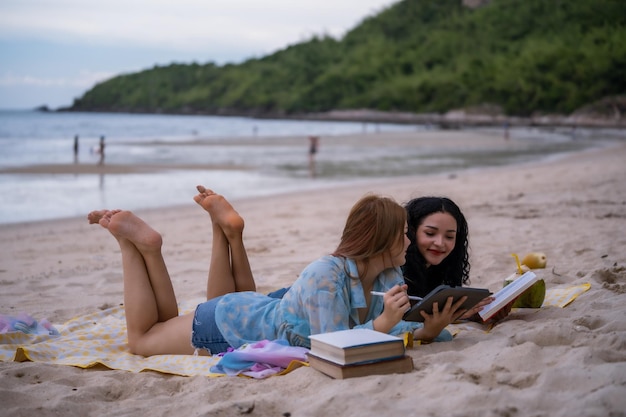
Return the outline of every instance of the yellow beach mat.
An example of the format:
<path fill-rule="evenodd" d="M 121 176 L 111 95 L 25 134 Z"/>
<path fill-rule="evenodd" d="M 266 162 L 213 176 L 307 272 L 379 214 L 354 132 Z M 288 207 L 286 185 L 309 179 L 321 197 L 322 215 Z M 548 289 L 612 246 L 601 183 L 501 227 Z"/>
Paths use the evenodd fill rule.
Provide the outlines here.
<path fill-rule="evenodd" d="M 547 289 L 544 301 L 541 308 L 551 306 L 563 308 L 570 304 L 572 302 L 580 295 L 592 288 L 590 282 L 567 287 Z"/>
<path fill-rule="evenodd" d="M 125 318 L 123 306 L 108 309 L 95 313 L 75 318 L 60 326 L 55 326 L 61 335 L 56 336 L 27 334 L 20 332 L 15 332 L 0 334 L 0 361 L 29 361 L 89 368 L 100 364 L 110 369 L 125 370 L 133 372 L 150 371 L 186 376 L 202 376 L 213 377 L 224 376 L 224 374 L 211 372 L 211 368 L 221 360 L 219 356 L 161 355 L 146 357 L 128 353 Z M 275 375 L 282 375 L 298 367 L 292 363 L 288 368 Z M 185 311 L 185 306 L 181 305 L 181 311 Z"/>

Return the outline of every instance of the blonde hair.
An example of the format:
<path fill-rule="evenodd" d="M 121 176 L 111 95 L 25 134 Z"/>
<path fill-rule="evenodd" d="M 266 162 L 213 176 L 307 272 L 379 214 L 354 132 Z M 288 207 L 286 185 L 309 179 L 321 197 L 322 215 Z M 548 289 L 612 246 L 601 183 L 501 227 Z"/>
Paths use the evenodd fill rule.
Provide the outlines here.
<path fill-rule="evenodd" d="M 347 218 L 340 243 L 333 253 L 334 256 L 340 256 L 363 262 L 367 269 L 369 259 L 375 256 L 389 254 L 392 248 L 399 244 L 402 244 L 406 222 L 406 210 L 391 198 L 371 194 L 363 197 L 353 206 Z"/>

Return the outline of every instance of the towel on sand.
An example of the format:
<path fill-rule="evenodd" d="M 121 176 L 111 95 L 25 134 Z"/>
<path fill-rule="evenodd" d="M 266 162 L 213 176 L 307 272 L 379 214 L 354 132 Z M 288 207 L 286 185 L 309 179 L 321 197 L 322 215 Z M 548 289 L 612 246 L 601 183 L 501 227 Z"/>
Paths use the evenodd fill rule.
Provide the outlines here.
<path fill-rule="evenodd" d="M 158 355 L 147 358 L 129 353 L 126 344 L 126 325 L 123 307 L 119 306 L 72 319 L 63 325 L 45 328 L 41 331 L 26 333 L 22 331 L 11 331 L 0 334 L 0 361 L 31 361 L 74 366 L 84 368 L 100 365 L 113 369 L 139 372 L 148 370 L 185 376 L 201 375 L 210 377 L 223 376 L 218 370 L 225 372 L 224 367 L 218 366 L 221 356 L 167 355 Z M 584 283 L 579 285 L 548 289 L 542 308 L 551 307 L 565 307 L 590 288 L 590 284 Z M 252 368 L 248 376 L 263 377 L 270 375 L 282 375 L 306 363 L 298 360 L 294 360 L 282 371 L 270 366 L 273 370 L 254 373 L 259 368 Z M 454 336 L 462 329 L 467 330 L 467 324 L 453 325 L 448 328 Z M 191 311 L 198 302 L 181 303 L 180 311 Z M 41 330 L 42 326 L 30 327 Z M 238 370 L 236 374 L 247 375 Z M 47 323 L 41 319 L 40 323 Z"/>
<path fill-rule="evenodd" d="M 21 331 L 14 331 L 0 334 L 0 361 L 29 361 L 73 366 L 85 368 L 101 365 L 111 369 L 124 370 L 133 372 L 150 371 L 186 376 L 194 376 L 198 375 L 211 377 L 224 376 L 224 373 L 215 372 L 210 369 L 220 362 L 221 356 L 169 355 L 158 355 L 147 357 L 130 354 L 127 347 L 126 325 L 123 307 L 118 306 L 72 319 L 63 325 L 55 326 L 59 334 L 28 334 Z M 281 375 L 287 373 L 304 363 L 294 361 L 290 366 L 272 374 Z M 180 311 L 191 311 L 198 302 L 181 304 Z"/>

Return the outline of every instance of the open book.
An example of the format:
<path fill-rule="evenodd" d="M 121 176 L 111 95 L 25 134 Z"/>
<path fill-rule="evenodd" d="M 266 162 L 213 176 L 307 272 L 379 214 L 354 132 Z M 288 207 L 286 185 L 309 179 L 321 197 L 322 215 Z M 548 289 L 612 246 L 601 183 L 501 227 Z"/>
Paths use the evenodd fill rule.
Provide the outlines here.
<path fill-rule="evenodd" d="M 496 299 L 495 300 L 483 308 L 479 313 L 479 314 L 483 321 L 487 321 L 501 309 L 514 300 L 526 290 L 539 280 L 536 274 L 531 271 L 528 271 L 511 282 L 492 296 Z"/>

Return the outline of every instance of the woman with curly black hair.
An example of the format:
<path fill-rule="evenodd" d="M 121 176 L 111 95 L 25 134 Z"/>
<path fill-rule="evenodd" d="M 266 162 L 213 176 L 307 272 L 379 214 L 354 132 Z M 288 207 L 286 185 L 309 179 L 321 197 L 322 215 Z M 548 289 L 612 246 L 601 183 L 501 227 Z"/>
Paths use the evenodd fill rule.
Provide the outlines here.
<path fill-rule="evenodd" d="M 426 196 L 412 199 L 404 206 L 407 213 L 407 236 L 411 242 L 406 253 L 406 262 L 403 267 L 403 272 L 409 295 L 423 297 L 439 285 L 460 286 L 469 284 L 470 261 L 469 261 L 468 224 L 460 208 L 450 198 Z M 462 318 L 474 318 L 483 306 L 491 302 L 494 298 L 488 296 L 475 307 L 464 314 Z"/>

